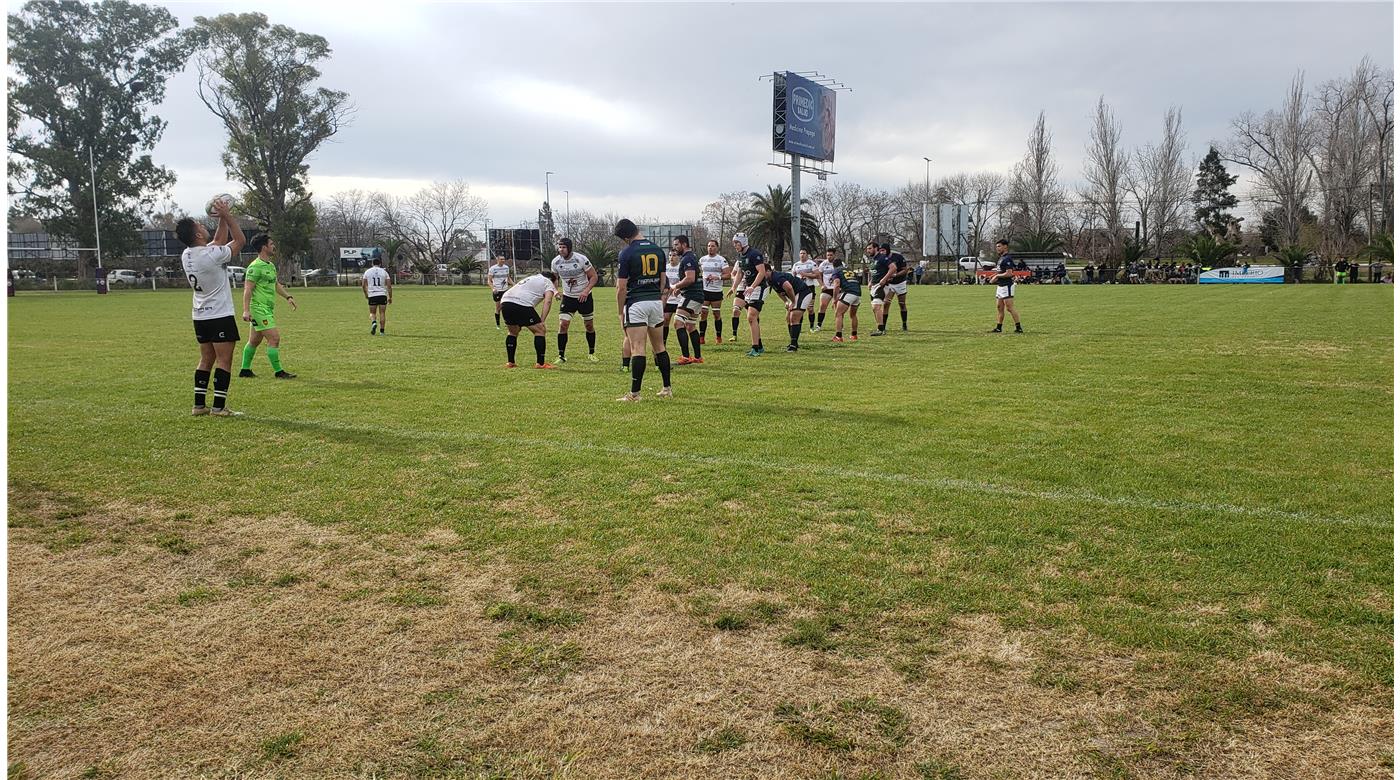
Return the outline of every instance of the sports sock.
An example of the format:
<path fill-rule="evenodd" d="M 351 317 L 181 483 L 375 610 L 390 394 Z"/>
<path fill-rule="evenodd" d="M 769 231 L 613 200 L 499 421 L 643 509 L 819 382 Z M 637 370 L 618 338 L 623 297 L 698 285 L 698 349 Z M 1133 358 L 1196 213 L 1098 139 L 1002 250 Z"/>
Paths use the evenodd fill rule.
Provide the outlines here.
<path fill-rule="evenodd" d="M 689 357 L 689 332 L 684 329 L 677 330 L 678 342 L 682 355 L 687 358 Z"/>
<path fill-rule="evenodd" d="M 642 383 L 646 368 L 646 360 L 645 355 L 636 355 L 631 358 L 632 383 L 631 388 L 631 393 L 639 393 L 641 389 Z"/>
<path fill-rule="evenodd" d="M 594 354 L 596 343 L 596 332 L 592 331 L 586 331 L 586 339 L 588 346 L 588 350 L 589 354 Z"/>
<path fill-rule="evenodd" d="M 763 350 L 764 346 L 761 337 L 760 338 L 756 346 L 758 350 Z"/>
<path fill-rule="evenodd" d="M 851 335 L 852 337 L 856 337 L 858 336 L 857 331 L 857 327 L 853 324 L 851 331 Z"/>
<path fill-rule="evenodd" d="M 819 327 L 823 325 L 825 320 L 826 312 L 820 312 L 817 317 L 817 326 Z"/>
<path fill-rule="evenodd" d="M 671 385 L 670 373 L 671 366 L 668 352 L 662 351 L 654 356 L 655 362 L 661 374 L 663 382 L 663 387 L 669 388 Z M 634 374 L 634 392 L 640 390 L 640 385 Z"/>
<path fill-rule="evenodd" d="M 568 340 L 568 332 L 561 332 L 557 334 L 558 354 L 561 356 L 565 355 L 566 347 Z"/>
<path fill-rule="evenodd" d="M 206 405 L 206 396 L 210 378 L 210 372 L 203 370 L 195 370 L 194 406 L 198 407 L 202 407 Z"/>
<path fill-rule="evenodd" d="M 708 318 L 702 318 L 699 324 L 699 334 L 702 339 L 704 338 L 707 332 L 708 324 Z"/>
<path fill-rule="evenodd" d="M 250 342 L 245 344 L 242 355 L 242 362 L 241 369 L 246 370 L 251 369 L 252 363 L 257 350 L 255 345 Z"/>
<path fill-rule="evenodd" d="M 498 311 L 495 315 L 495 319 L 496 327 L 499 328 L 501 323 L 501 319 Z"/>
<path fill-rule="evenodd" d="M 534 345 L 537 358 L 537 364 L 543 364 L 545 360 L 546 338 L 542 335 L 538 335 L 534 337 Z"/>
<path fill-rule="evenodd" d="M 789 326 L 790 343 L 795 346 L 798 342 L 801 326 L 800 324 L 794 324 Z"/>
<path fill-rule="evenodd" d="M 908 321 L 908 317 L 907 310 L 902 308 L 900 314 L 901 314 L 902 326 L 907 328 Z"/>
<path fill-rule="evenodd" d="M 228 390 L 230 382 L 230 372 L 220 368 L 216 368 L 213 373 L 214 389 L 214 398 L 213 405 L 214 409 L 223 409 L 226 404 Z"/>
<path fill-rule="evenodd" d="M 696 331 L 691 331 L 690 334 L 691 345 L 693 352 L 693 357 L 697 360 L 701 358 L 701 346 L 703 339 L 700 333 Z"/>
<path fill-rule="evenodd" d="M 841 338 L 843 337 L 842 333 L 839 329 L 835 334 L 836 338 Z"/>
<path fill-rule="evenodd" d="M 663 347 L 667 342 L 669 337 L 670 327 L 663 325 Z"/>
<path fill-rule="evenodd" d="M 737 332 L 740 318 L 737 316 L 733 316 L 731 319 L 731 325 L 732 335 L 737 338 Z"/>
<path fill-rule="evenodd" d="M 627 368 L 630 364 L 630 357 L 624 355 L 621 359 L 621 363 L 622 367 Z"/>
<path fill-rule="evenodd" d="M 518 338 L 514 335 L 507 335 L 505 341 L 506 349 L 508 358 L 508 362 L 512 363 L 516 362 L 515 358 Z"/>
<path fill-rule="evenodd" d="M 815 327 L 816 322 L 816 318 L 815 311 L 809 308 L 807 313 L 808 315 L 809 327 Z"/>
<path fill-rule="evenodd" d="M 280 349 L 277 347 L 269 347 L 266 353 L 274 372 L 282 372 L 282 366 L 280 360 Z"/>

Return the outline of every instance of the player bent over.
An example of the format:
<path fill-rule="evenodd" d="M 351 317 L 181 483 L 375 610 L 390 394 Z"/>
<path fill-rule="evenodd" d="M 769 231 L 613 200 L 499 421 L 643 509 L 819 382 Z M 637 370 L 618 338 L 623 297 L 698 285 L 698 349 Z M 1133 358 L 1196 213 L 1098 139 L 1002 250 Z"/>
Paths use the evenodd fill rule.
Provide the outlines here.
<path fill-rule="evenodd" d="M 837 293 L 835 323 L 836 327 L 836 334 L 832 342 L 843 342 L 842 328 L 844 315 L 849 311 L 851 322 L 851 332 L 850 341 L 858 341 L 857 310 L 861 301 L 861 273 L 858 269 L 844 267 L 839 259 L 834 259 L 836 274 Z"/>
<path fill-rule="evenodd" d="M 1000 256 L 997 273 L 992 278 L 996 285 L 997 318 L 996 325 L 991 332 L 1000 333 L 1002 329 L 1005 313 L 1009 311 L 1015 325 L 1015 332 L 1024 333 L 1014 303 L 1015 281 L 1013 273 L 1015 266 L 1010 254 L 1008 241 L 1003 239 L 996 242 L 995 247 Z"/>
<path fill-rule="evenodd" d="M 646 349 L 649 341 L 657 367 L 661 373 L 663 386 L 657 395 L 666 399 L 672 396 L 670 362 L 662 338 L 661 328 L 663 317 L 662 297 L 664 293 L 664 250 L 642 237 L 635 223 L 628 219 L 622 219 L 616 225 L 614 234 L 628 245 L 619 254 L 617 276 L 617 303 L 619 318 L 627 338 L 631 359 L 631 390 L 616 400 L 627 402 L 638 402 L 646 367 Z"/>
<path fill-rule="evenodd" d="M 724 282 L 730 278 L 730 270 L 728 262 L 719 253 L 719 243 L 712 239 L 707 242 L 707 254 L 699 260 L 703 281 L 704 304 L 702 308 L 699 332 L 700 340 L 704 342 L 709 315 L 712 315 L 715 329 L 715 344 L 721 344 L 723 340 L 722 333 L 721 306 L 725 296 Z"/>
<path fill-rule="evenodd" d="M 277 379 L 291 379 L 297 376 L 282 369 L 280 358 L 280 332 L 277 326 L 274 309 L 276 297 L 282 296 L 295 311 L 297 307 L 295 300 L 277 279 L 276 267 L 271 260 L 277 248 L 268 234 L 254 236 L 249 246 L 259 255 L 248 267 L 245 274 L 242 319 L 253 324 L 253 334 L 243 351 L 240 377 L 255 377 L 251 367 L 259 344 L 266 339 L 268 345 L 267 356 Z"/>
<path fill-rule="evenodd" d="M 828 307 L 836 298 L 838 294 L 835 284 L 836 252 L 835 248 L 827 248 L 824 260 L 819 264 L 818 269 L 821 279 L 820 309 L 813 332 L 818 332 L 823 327 Z"/>
<path fill-rule="evenodd" d="M 188 248 L 182 252 L 182 268 L 193 290 L 192 318 L 200 355 L 195 374 L 193 415 L 231 416 L 236 415 L 226 405 L 234 343 L 239 339 L 228 273 L 225 265 L 238 254 L 246 240 L 224 201 L 216 199 L 213 205 L 219 224 L 211 241 L 206 226 L 187 216 L 176 223 L 176 236 Z M 213 410 L 205 406 L 212 367 L 214 390 Z"/>
<path fill-rule="evenodd" d="M 557 275 L 552 272 L 543 272 L 525 278 L 513 286 L 502 296 L 501 309 L 507 328 L 507 335 L 505 341 L 508 360 L 507 368 L 516 368 L 515 356 L 518 334 L 522 328 L 528 329 L 534 336 L 534 345 L 537 358 L 535 369 L 554 369 L 554 365 L 546 363 L 544 359 L 546 344 L 544 320 L 548 315 L 556 290 Z M 544 305 L 542 313 L 533 308 L 542 301 Z"/>
<path fill-rule="evenodd" d="M 673 239 L 673 245 L 681 254 L 678 276 L 670 289 L 671 297 L 680 300 L 671 319 L 675 324 L 682 357 L 677 361 L 677 365 L 702 364 L 701 353 L 702 338 L 699 333 L 697 319 L 702 316 L 704 297 L 699 261 L 690 249 L 688 236 L 679 236 Z"/>
<path fill-rule="evenodd" d="M 487 276 L 490 282 L 495 309 L 496 327 L 499 331 L 501 324 L 501 300 L 503 295 L 514 283 L 511 269 L 506 263 L 506 258 L 502 255 L 496 255 L 494 264 L 488 268 Z"/>
<path fill-rule="evenodd" d="M 588 347 L 588 361 L 598 362 L 595 354 L 596 336 L 594 328 L 594 302 L 590 294 L 598 281 L 598 274 L 588 258 L 582 254 L 573 250 L 573 242 L 569 237 L 559 238 L 557 245 L 558 254 L 550 266 L 561 282 L 563 295 L 560 307 L 557 341 L 559 362 L 564 363 L 569 330 L 572 318 L 576 314 L 583 318 Z"/>
<path fill-rule="evenodd" d="M 810 309 L 814 297 L 811 288 L 800 278 L 787 272 L 776 272 L 770 278 L 770 286 L 787 302 L 787 323 L 790 339 L 787 351 L 794 352 L 798 350 L 798 342 L 802 327 L 801 323 L 804 313 Z"/>
<path fill-rule="evenodd" d="M 382 266 L 382 258 L 376 254 L 370 267 L 362 277 L 362 290 L 369 305 L 371 321 L 370 335 L 375 335 L 376 331 L 383 334 L 387 334 L 387 305 L 392 303 L 392 280 L 390 275 Z"/>

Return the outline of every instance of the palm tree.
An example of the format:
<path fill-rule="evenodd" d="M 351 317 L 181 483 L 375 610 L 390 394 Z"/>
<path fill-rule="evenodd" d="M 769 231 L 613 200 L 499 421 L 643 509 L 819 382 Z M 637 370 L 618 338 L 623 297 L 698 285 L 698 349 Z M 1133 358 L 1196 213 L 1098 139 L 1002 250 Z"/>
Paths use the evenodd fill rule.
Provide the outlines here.
<path fill-rule="evenodd" d="M 1295 245 L 1281 248 L 1271 255 L 1279 260 L 1281 264 L 1285 269 L 1285 277 L 1292 274 L 1295 281 L 1302 282 L 1302 271 L 1311 256 L 1311 252 L 1302 246 Z"/>
<path fill-rule="evenodd" d="M 1218 241 L 1211 235 L 1203 233 L 1198 234 L 1187 241 L 1180 249 L 1183 254 L 1203 268 L 1208 269 L 1227 264 L 1226 261 L 1237 251 L 1237 247 L 1231 243 Z"/>
<path fill-rule="evenodd" d="M 588 258 L 593 266 L 598 269 L 600 276 L 600 284 L 604 281 L 601 277 L 606 270 L 615 266 L 618 256 L 618 251 L 610 240 L 597 237 L 582 240 L 577 247 L 578 251 Z"/>
<path fill-rule="evenodd" d="M 791 188 L 770 185 L 766 194 L 751 193 L 753 199 L 748 209 L 740 215 L 741 228 L 748 234 L 750 244 L 767 250 L 769 258 L 776 269 L 788 247 L 791 230 Z M 804 209 L 801 213 L 801 235 L 802 247 L 814 253 L 823 239 L 816 219 Z M 808 203 L 804 198 L 802 204 Z"/>
<path fill-rule="evenodd" d="M 1393 246 L 1393 234 L 1378 234 L 1362 249 L 1360 256 L 1364 259 L 1371 260 L 1385 264 L 1391 263 L 1394 257 Z"/>
<path fill-rule="evenodd" d="M 1063 247 L 1063 240 L 1051 230 L 1044 233 L 1029 233 L 1015 239 L 1015 250 L 1023 252 L 1053 252 L 1059 250 Z"/>

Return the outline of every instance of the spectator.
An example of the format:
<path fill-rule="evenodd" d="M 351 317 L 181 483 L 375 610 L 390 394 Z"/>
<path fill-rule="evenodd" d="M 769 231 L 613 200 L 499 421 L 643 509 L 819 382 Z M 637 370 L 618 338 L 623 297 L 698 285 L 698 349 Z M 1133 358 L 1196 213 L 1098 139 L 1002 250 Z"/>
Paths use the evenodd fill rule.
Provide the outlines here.
<path fill-rule="evenodd" d="M 915 284 L 917 285 L 922 284 L 922 279 L 924 275 L 927 261 L 920 261 L 916 266 L 914 270 Z"/>
<path fill-rule="evenodd" d="M 1335 284 L 1345 284 L 1349 271 L 1349 263 L 1344 257 L 1334 264 L 1335 280 Z"/>
<path fill-rule="evenodd" d="M 1383 265 L 1379 260 L 1373 259 L 1369 264 L 1369 281 L 1373 283 L 1379 282 L 1381 277 L 1381 272 Z"/>
<path fill-rule="evenodd" d="M 1054 271 L 1055 284 L 1064 284 L 1067 277 L 1067 268 L 1062 260 L 1056 267 Z"/>
<path fill-rule="evenodd" d="M 1094 279 L 1094 268 L 1092 263 L 1086 263 L 1082 271 L 1082 278 L 1086 284 L 1092 284 Z"/>
<path fill-rule="evenodd" d="M 1359 263 L 1353 262 L 1349 262 L 1349 282 L 1354 284 L 1359 282 L 1359 275 L 1360 267 Z"/>
<path fill-rule="evenodd" d="M 1017 260 L 1015 266 L 1015 270 L 1020 271 L 1025 271 L 1029 270 L 1026 263 L 1023 258 L 1022 260 Z"/>

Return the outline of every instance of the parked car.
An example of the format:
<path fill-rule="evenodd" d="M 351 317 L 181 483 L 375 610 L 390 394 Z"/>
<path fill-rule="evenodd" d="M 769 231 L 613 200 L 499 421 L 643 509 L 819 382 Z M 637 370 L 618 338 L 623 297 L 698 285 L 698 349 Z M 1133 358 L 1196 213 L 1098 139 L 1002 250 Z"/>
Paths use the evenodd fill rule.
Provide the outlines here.
<path fill-rule="evenodd" d="M 246 268 L 242 266 L 235 266 L 229 265 L 227 269 L 231 284 L 236 285 L 243 285 L 246 273 Z"/>
<path fill-rule="evenodd" d="M 116 269 L 109 272 L 107 276 L 107 282 L 109 287 L 122 286 L 132 286 L 140 283 L 140 277 L 136 271 L 128 269 Z"/>
<path fill-rule="evenodd" d="M 967 271 L 975 271 L 981 269 L 989 269 L 995 267 L 995 261 L 989 260 L 983 260 L 974 256 L 966 256 L 958 258 L 958 264 L 961 269 Z"/>

